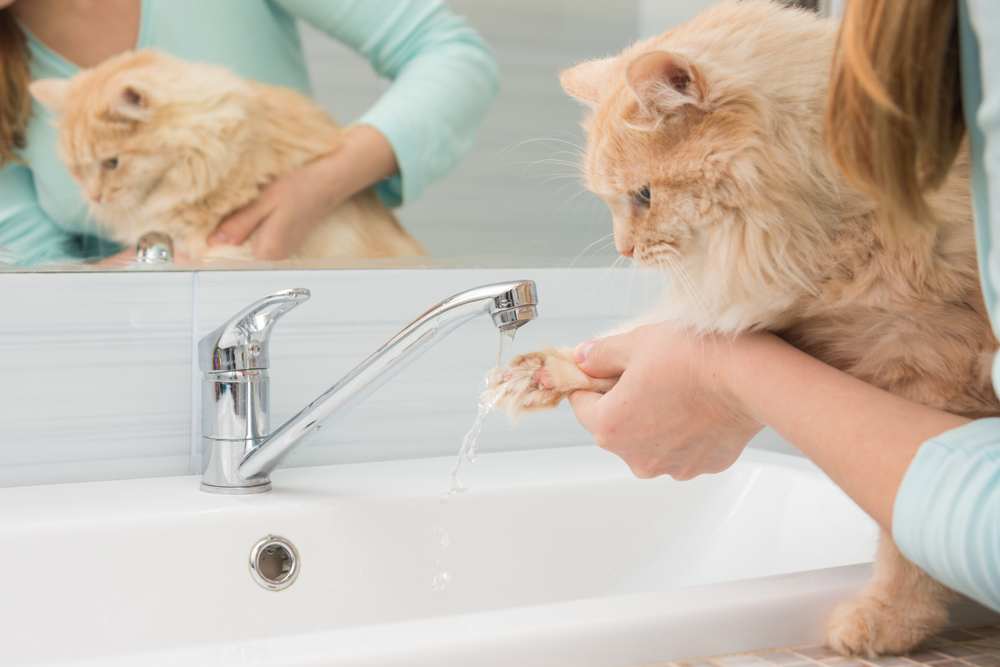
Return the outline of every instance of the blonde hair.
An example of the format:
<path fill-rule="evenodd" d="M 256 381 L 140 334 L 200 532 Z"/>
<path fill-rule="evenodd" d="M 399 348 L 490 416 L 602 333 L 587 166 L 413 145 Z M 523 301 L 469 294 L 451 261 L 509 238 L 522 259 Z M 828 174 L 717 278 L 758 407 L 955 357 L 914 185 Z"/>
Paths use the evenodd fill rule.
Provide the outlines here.
<path fill-rule="evenodd" d="M 873 199 L 891 230 L 898 231 L 935 222 L 925 195 L 943 183 L 959 150 L 965 131 L 960 92 L 957 0 L 853 0 L 847 4 L 832 72 L 826 112 L 826 137 L 835 162 L 848 181 Z"/>
<path fill-rule="evenodd" d="M 29 55 L 26 38 L 9 8 L 0 10 L 0 168 L 11 162 L 21 162 L 15 151 L 25 146 L 25 133 L 31 112 L 31 99 L 28 87 L 30 82 Z"/>

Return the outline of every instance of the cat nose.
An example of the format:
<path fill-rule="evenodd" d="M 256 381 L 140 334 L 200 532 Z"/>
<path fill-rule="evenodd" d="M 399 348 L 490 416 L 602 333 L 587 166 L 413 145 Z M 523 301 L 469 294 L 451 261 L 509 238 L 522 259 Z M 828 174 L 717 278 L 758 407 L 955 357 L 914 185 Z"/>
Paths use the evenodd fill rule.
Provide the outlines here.
<path fill-rule="evenodd" d="M 634 250 L 634 246 L 630 246 L 620 249 L 620 254 L 628 258 L 633 258 Z"/>

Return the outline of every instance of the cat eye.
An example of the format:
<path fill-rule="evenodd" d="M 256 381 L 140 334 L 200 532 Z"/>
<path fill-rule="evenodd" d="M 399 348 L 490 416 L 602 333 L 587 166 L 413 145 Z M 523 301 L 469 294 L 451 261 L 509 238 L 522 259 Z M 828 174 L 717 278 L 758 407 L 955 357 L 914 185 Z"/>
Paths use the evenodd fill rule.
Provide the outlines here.
<path fill-rule="evenodd" d="M 118 157 L 113 157 L 102 160 L 101 165 L 102 169 L 107 170 L 111 170 L 115 169 L 118 165 Z"/>
<path fill-rule="evenodd" d="M 641 204 L 648 206 L 650 204 L 651 198 L 650 185 L 646 184 L 633 194 L 634 199 Z"/>

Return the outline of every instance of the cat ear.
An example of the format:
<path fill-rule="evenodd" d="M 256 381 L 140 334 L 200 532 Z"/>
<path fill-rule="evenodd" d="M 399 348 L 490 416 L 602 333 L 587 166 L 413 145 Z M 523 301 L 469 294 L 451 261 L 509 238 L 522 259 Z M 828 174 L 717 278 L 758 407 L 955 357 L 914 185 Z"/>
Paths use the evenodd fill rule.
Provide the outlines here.
<path fill-rule="evenodd" d="M 111 115 L 130 120 L 144 122 L 149 120 L 152 116 L 149 94 L 139 85 L 132 83 L 127 83 L 120 87 L 111 102 L 110 111 Z"/>
<path fill-rule="evenodd" d="M 706 98 L 705 83 L 703 78 L 696 68 L 685 58 L 677 54 L 664 51 L 651 51 L 633 60 L 626 69 L 625 75 L 628 86 L 644 106 L 662 109 L 671 108 L 687 104 L 704 102 Z"/>
<path fill-rule="evenodd" d="M 564 89 L 577 100 L 593 105 L 598 105 L 601 97 L 600 92 L 605 82 L 612 72 L 616 58 L 608 58 L 599 60 L 588 61 L 563 72 L 560 76 L 560 82 Z"/>
<path fill-rule="evenodd" d="M 63 103 L 68 85 L 68 79 L 42 79 L 34 81 L 29 84 L 29 90 L 32 96 L 45 106 L 49 110 L 56 114 L 61 114 L 63 110 Z"/>

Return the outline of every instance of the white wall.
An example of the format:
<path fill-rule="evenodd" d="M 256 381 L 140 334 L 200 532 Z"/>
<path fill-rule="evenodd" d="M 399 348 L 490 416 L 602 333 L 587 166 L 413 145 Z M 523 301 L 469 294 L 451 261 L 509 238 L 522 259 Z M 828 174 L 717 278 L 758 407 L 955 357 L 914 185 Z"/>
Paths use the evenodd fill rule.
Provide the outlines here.
<path fill-rule="evenodd" d="M 701 10 L 717 3 L 719 0 L 684 0 L 683 2 L 667 0 L 638 0 L 638 37 L 643 38 L 648 38 L 662 33 L 669 29 L 685 23 L 696 15 Z"/>

